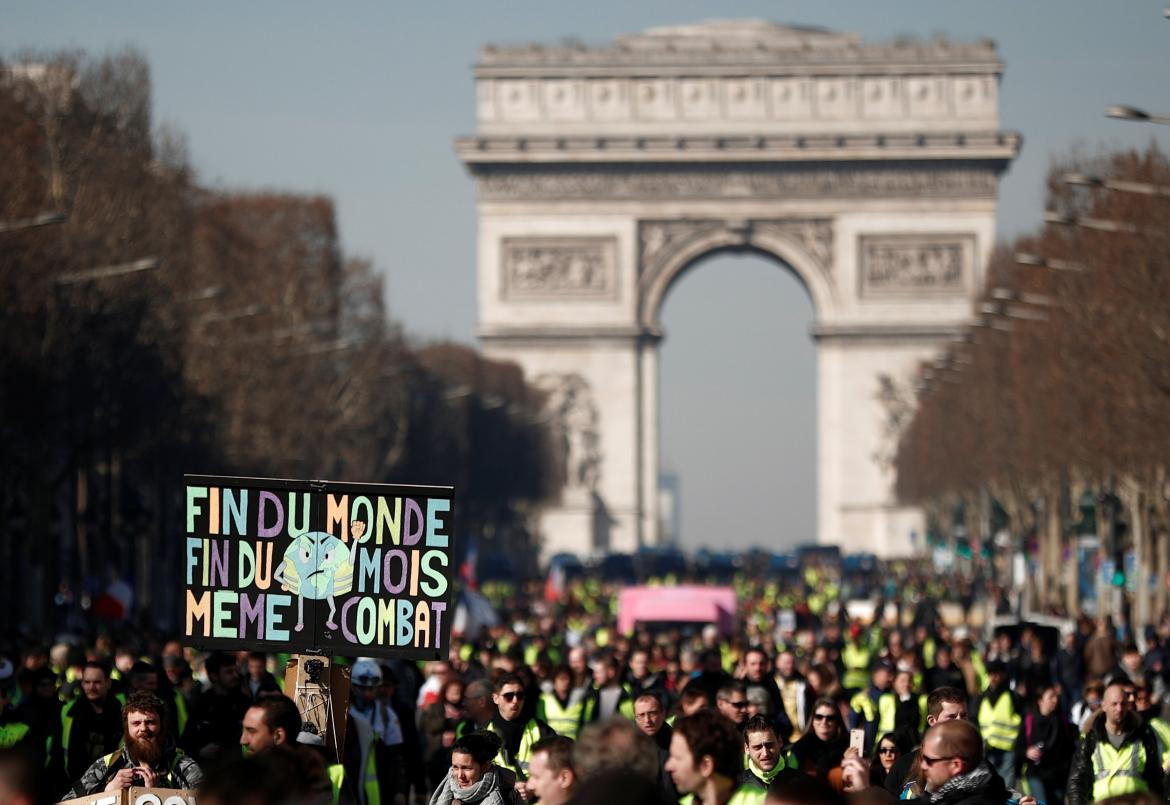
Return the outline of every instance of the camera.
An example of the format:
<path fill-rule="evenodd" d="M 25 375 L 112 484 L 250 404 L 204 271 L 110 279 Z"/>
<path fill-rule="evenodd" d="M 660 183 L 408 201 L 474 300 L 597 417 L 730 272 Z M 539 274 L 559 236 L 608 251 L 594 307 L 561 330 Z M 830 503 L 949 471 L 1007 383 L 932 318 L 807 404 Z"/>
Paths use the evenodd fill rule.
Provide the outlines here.
<path fill-rule="evenodd" d="M 324 662 L 318 658 L 306 661 L 304 670 L 308 677 L 310 683 L 319 684 L 322 682 L 321 677 L 325 667 Z"/>

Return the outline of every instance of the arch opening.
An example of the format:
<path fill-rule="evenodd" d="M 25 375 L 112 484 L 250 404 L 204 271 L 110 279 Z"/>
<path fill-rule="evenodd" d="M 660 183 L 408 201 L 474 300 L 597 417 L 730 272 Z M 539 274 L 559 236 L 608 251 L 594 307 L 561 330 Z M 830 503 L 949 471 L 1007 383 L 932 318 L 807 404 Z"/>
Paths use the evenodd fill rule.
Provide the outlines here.
<path fill-rule="evenodd" d="M 755 245 L 732 244 L 712 248 L 679 264 L 661 290 L 655 315 L 665 336 L 658 348 L 659 527 L 662 538 L 675 537 L 682 548 L 743 549 L 757 546 L 776 551 L 817 539 L 817 402 L 816 347 L 808 332 L 817 315 L 816 300 L 803 275 L 774 254 Z"/>

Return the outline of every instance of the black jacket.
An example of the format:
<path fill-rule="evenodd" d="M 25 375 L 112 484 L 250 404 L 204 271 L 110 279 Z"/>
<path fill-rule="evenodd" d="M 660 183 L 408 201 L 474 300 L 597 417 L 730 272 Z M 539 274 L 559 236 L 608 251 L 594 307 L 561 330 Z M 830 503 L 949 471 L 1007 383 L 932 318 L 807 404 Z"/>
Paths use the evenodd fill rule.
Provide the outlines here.
<path fill-rule="evenodd" d="M 975 805 L 1005 805 L 1010 797 L 1003 780 L 985 761 L 974 769 L 949 780 L 934 793 L 906 801 L 910 805 Z"/>
<path fill-rule="evenodd" d="M 1073 755 L 1066 797 L 1066 805 L 1088 805 L 1094 801 L 1093 792 L 1094 776 L 1093 755 L 1099 743 L 1107 740 L 1104 717 L 1098 717 L 1088 733 L 1078 742 Z M 1142 775 L 1151 793 L 1160 798 L 1165 788 L 1158 741 L 1152 730 L 1141 722 L 1140 716 L 1132 712 L 1127 714 L 1125 726 L 1127 730 L 1121 747 L 1140 741 L 1145 750 L 1147 760 Z"/>
<path fill-rule="evenodd" d="M 1026 776 L 1038 778 L 1060 789 L 1068 779 L 1069 765 L 1075 746 L 1075 732 L 1059 710 L 1048 716 L 1042 715 L 1034 708 L 1024 715 L 1020 728 L 1015 755 L 1016 769 Z M 1036 764 L 1026 757 L 1027 748 L 1043 743 L 1041 760 Z"/>

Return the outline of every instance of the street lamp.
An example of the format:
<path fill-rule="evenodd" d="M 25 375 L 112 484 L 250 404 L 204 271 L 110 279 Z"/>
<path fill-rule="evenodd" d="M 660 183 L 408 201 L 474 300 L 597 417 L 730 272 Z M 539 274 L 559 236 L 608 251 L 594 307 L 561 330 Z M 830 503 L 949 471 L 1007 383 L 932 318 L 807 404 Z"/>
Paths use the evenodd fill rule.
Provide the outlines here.
<path fill-rule="evenodd" d="M 1014 256 L 1017 264 L 1048 268 L 1061 271 L 1081 272 L 1087 270 L 1086 265 L 1056 258 L 1047 258 L 1031 253 L 1019 252 Z"/>
<path fill-rule="evenodd" d="M 0 221 L 0 233 L 15 232 L 50 225 L 62 223 L 67 219 L 63 213 L 51 212 L 40 214 L 30 218 L 4 221 Z"/>
<path fill-rule="evenodd" d="M 1071 185 L 1093 187 L 1116 191 L 1136 193 L 1165 198 L 1170 198 L 1170 185 L 1156 185 L 1148 183 L 1109 178 L 1079 173 L 1066 173 L 1063 178 L 1065 183 Z"/>
<path fill-rule="evenodd" d="M 53 278 L 53 282 L 58 285 L 69 285 L 153 270 L 159 267 L 159 260 L 155 257 L 148 257 L 130 262 L 95 268 L 63 273 Z"/>
<path fill-rule="evenodd" d="M 1129 223 L 1071 215 L 1054 211 L 1046 211 L 1043 218 L 1046 223 L 1068 226 L 1074 226 L 1101 231 L 1117 233 L 1138 233 L 1138 227 Z"/>
<path fill-rule="evenodd" d="M 1170 125 L 1170 116 L 1162 115 L 1156 115 L 1137 108 L 1125 105 L 1115 105 L 1107 107 L 1105 115 L 1110 118 L 1140 122 L 1147 122 L 1165 125 Z"/>
<path fill-rule="evenodd" d="M 1031 305 L 1048 307 L 1054 304 L 1052 298 L 1047 295 L 1016 291 L 1002 287 L 996 287 L 991 290 L 990 295 L 992 299 L 1007 302 L 1020 302 Z"/>

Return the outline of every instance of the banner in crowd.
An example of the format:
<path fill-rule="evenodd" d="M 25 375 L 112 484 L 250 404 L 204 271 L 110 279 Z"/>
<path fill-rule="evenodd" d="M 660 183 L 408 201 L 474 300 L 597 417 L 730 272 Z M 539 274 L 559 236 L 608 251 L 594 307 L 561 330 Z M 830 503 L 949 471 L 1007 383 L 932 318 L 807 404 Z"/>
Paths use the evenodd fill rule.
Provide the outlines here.
<path fill-rule="evenodd" d="M 187 475 L 185 481 L 182 606 L 185 642 L 198 647 L 274 651 L 319 651 L 333 654 L 433 658 L 446 657 L 451 618 L 453 488 Z"/>
<path fill-rule="evenodd" d="M 196 805 L 197 801 L 194 791 L 171 789 L 133 787 L 115 792 L 103 792 L 63 801 L 57 805 Z"/>

